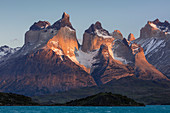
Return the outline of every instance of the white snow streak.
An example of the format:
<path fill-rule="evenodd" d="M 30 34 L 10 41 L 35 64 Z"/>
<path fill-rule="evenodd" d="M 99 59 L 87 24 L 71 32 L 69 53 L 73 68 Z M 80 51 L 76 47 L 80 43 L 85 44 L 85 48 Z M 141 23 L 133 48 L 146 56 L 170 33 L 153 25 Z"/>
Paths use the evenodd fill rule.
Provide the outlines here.
<path fill-rule="evenodd" d="M 108 38 L 113 38 L 113 37 L 108 35 L 104 32 L 101 32 L 98 30 L 95 31 L 96 33 L 99 37 Z"/>
<path fill-rule="evenodd" d="M 145 55 L 146 55 L 152 51 L 159 46 L 165 41 L 163 40 L 158 40 L 158 41 L 153 38 L 152 39 L 146 46 L 146 48 Z"/>

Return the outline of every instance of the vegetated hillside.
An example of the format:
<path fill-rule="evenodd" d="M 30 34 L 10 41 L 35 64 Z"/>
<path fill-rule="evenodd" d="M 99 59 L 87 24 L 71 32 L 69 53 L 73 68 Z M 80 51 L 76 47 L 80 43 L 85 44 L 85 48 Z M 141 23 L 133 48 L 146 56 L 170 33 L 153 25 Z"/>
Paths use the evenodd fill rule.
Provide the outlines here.
<path fill-rule="evenodd" d="M 38 105 L 37 103 L 33 102 L 31 98 L 29 97 L 23 96 L 25 95 L 21 95 L 10 93 L 0 93 L 0 106 L 18 106 L 16 105 L 21 106 L 25 106 Z"/>
<path fill-rule="evenodd" d="M 89 96 L 85 98 L 80 99 L 71 101 L 66 103 L 65 105 L 68 106 L 144 106 L 144 104 L 140 103 L 138 103 L 132 99 L 125 96 L 124 96 L 117 94 L 113 94 L 110 92 L 108 93 L 99 93 L 95 95 Z"/>
<path fill-rule="evenodd" d="M 72 100 L 83 98 L 87 97 L 88 96 L 96 94 L 100 92 L 111 92 L 115 94 L 118 94 L 125 95 L 130 98 L 134 99 L 135 101 L 143 103 L 148 105 L 149 104 L 156 104 L 158 105 L 163 104 L 170 103 L 170 82 L 168 81 L 156 81 L 146 80 L 142 80 L 132 77 L 125 77 L 127 78 L 122 78 L 118 80 L 113 80 L 107 84 L 97 87 L 95 86 L 87 88 L 83 88 L 75 89 L 68 91 L 64 92 L 60 92 L 53 94 L 49 95 L 39 96 L 33 97 L 33 100 L 36 102 L 43 104 L 48 104 L 63 103 L 68 102 Z"/>

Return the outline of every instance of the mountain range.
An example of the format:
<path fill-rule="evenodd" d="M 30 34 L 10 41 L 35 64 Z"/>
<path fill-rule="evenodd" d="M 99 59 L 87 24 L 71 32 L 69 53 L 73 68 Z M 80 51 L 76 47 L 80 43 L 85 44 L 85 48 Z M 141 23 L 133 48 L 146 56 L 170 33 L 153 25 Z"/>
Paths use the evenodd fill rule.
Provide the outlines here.
<path fill-rule="evenodd" d="M 170 53 L 169 49 L 170 37 L 170 23 L 167 21 L 161 22 L 157 19 L 154 21 L 148 21 L 146 25 L 141 29 L 139 38 L 135 39 L 134 35 L 131 32 L 127 38 L 123 38 L 122 34 L 118 29 L 111 33 L 104 29 L 99 21 L 93 24 L 86 29 L 83 35 L 83 40 L 82 44 L 79 43 L 76 36 L 76 31 L 69 20 L 70 16 L 64 12 L 61 19 L 60 19 L 51 25 L 48 21 L 41 21 L 35 22 L 25 34 L 25 44 L 20 48 L 12 48 L 5 46 L 0 47 L 0 92 L 9 92 L 31 96 L 52 94 L 58 92 L 68 91 L 72 89 L 87 87 L 98 87 L 115 82 L 121 79 L 127 79 L 128 82 L 129 78 L 145 81 L 159 81 L 169 83 L 170 73 Z"/>

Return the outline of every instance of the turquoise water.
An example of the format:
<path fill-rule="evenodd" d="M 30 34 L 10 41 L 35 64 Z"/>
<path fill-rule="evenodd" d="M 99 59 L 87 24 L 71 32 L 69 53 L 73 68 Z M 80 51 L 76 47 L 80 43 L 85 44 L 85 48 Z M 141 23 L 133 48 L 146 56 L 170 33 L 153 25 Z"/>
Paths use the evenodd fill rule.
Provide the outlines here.
<path fill-rule="evenodd" d="M 170 105 L 163 105 L 159 106 L 155 105 L 148 105 L 150 106 L 142 107 L 75 107 L 57 106 L 0 106 L 0 113 L 170 113 Z"/>

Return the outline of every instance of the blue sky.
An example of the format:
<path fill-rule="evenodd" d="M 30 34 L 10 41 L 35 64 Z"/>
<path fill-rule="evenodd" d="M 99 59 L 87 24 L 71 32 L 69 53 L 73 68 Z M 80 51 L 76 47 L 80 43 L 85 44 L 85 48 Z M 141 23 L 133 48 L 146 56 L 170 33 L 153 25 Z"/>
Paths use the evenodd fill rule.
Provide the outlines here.
<path fill-rule="evenodd" d="M 166 20 L 170 22 L 170 0 L 0 0 L 0 46 L 4 45 L 8 45 L 12 47 L 22 46 L 24 42 L 24 34 L 34 22 L 36 22 L 40 20 L 44 20 L 48 21 L 52 24 L 61 18 L 63 12 L 67 12 L 70 16 L 70 20 L 77 33 L 77 38 L 81 39 L 85 30 L 93 23 L 99 20 L 102 24 L 103 28 L 107 29 L 110 33 L 117 29 L 121 31 L 124 37 L 127 37 L 129 33 L 134 33 L 135 37 L 139 37 L 140 29 L 145 25 L 148 20 L 154 20 L 158 18 L 162 21 Z"/>

